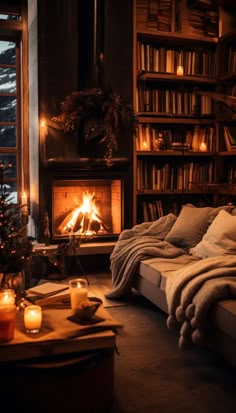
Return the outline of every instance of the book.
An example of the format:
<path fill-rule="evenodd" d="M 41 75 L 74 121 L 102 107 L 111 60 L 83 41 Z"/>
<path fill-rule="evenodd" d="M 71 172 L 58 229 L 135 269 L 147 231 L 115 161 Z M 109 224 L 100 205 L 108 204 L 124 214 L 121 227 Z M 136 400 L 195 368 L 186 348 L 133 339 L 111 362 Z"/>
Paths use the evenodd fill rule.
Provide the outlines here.
<path fill-rule="evenodd" d="M 55 283 L 51 282 L 46 282 L 41 284 L 40 284 L 33 287 L 27 290 L 27 293 L 30 293 L 30 295 L 42 296 L 43 297 L 48 297 L 51 295 L 53 295 L 69 289 L 69 288 L 68 284 Z"/>
<path fill-rule="evenodd" d="M 236 149 L 236 126 L 230 125 L 224 127 L 227 133 L 229 140 L 231 148 L 232 149 Z"/>

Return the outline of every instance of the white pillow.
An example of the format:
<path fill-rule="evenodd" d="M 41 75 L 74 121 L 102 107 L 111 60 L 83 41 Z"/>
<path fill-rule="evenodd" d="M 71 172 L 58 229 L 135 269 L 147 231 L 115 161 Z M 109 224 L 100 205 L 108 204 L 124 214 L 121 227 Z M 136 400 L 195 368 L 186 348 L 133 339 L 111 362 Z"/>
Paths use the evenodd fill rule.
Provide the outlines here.
<path fill-rule="evenodd" d="M 229 213 L 224 210 L 221 210 L 213 221 L 204 235 L 202 239 L 195 247 L 190 249 L 190 254 L 191 254 L 200 258 L 214 257 L 214 256 L 230 254 L 236 254 L 236 216 L 233 216 Z"/>

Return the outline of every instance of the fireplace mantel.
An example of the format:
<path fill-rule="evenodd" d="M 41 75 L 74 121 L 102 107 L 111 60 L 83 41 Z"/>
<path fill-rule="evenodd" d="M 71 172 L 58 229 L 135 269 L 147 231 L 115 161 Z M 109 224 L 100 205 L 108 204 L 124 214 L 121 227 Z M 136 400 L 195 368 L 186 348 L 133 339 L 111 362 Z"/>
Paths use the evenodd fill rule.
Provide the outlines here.
<path fill-rule="evenodd" d="M 105 159 L 101 158 L 80 158 L 76 157 L 74 158 L 67 159 L 63 158 L 51 158 L 46 161 L 45 166 L 48 168 L 74 168 L 89 169 L 98 168 L 106 170 L 107 172 L 111 171 L 116 168 L 120 168 L 129 166 L 130 162 L 128 158 L 113 158 L 112 160 L 112 164 L 109 168 L 106 164 L 106 163 Z"/>

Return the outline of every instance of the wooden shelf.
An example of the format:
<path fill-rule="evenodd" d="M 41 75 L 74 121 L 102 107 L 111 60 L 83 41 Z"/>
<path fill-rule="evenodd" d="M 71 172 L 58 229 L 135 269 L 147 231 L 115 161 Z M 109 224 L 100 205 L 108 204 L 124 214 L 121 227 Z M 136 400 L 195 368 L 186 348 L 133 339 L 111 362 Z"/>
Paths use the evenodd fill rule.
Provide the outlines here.
<path fill-rule="evenodd" d="M 146 40 L 159 41 L 168 43 L 169 45 L 172 44 L 176 46 L 186 45 L 192 46 L 196 45 L 203 46 L 215 46 L 218 41 L 218 37 L 207 37 L 195 35 L 187 34 L 179 32 L 164 32 L 148 29 L 150 30 L 137 30 L 136 34 L 138 39 L 141 38 Z"/>
<path fill-rule="evenodd" d="M 138 75 L 137 80 L 150 81 L 161 81 L 178 83 L 182 83 L 201 84 L 206 84 L 215 85 L 216 83 L 216 78 L 202 75 L 189 75 L 177 76 L 176 73 L 166 73 L 152 72 L 148 72 L 144 71 L 146 72 L 138 72 L 137 77 Z"/>
<path fill-rule="evenodd" d="M 207 152 L 193 151 L 181 150 L 183 151 L 177 150 L 161 150 L 157 151 L 136 151 L 137 157 L 160 157 L 181 157 L 179 156 L 188 157 L 200 157 L 198 156 L 205 157 L 211 157 L 216 156 L 217 152 Z"/>
<path fill-rule="evenodd" d="M 196 195 L 203 194 L 203 190 L 199 189 L 185 190 L 169 190 L 167 189 L 163 190 L 159 190 L 145 189 L 142 191 L 137 191 L 137 196 L 150 195 Z"/>
<path fill-rule="evenodd" d="M 138 112 L 135 114 L 139 117 L 139 122 L 144 123 L 155 123 L 162 124 L 166 123 L 168 124 L 172 123 L 179 124 L 211 124 L 215 122 L 215 116 L 212 115 L 211 117 L 207 116 L 208 117 L 191 116 L 190 114 L 187 118 L 187 115 L 182 116 L 180 115 L 177 117 L 176 115 L 166 114 L 165 115 L 156 113 L 157 112 Z"/>

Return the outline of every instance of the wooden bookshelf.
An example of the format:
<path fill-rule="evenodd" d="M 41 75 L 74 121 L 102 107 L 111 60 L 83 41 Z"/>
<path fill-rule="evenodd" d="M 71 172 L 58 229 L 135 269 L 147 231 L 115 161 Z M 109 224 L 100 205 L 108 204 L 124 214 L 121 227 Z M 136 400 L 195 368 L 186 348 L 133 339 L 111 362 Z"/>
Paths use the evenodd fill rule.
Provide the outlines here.
<path fill-rule="evenodd" d="M 167 1 L 136 0 L 134 8 L 134 37 L 133 74 L 134 104 L 139 121 L 134 153 L 134 204 L 137 208 L 134 212 L 134 224 L 159 217 L 160 213 L 171 211 L 178 212 L 183 202 L 190 202 L 199 205 L 216 205 L 227 201 L 227 195 L 232 192 L 226 190 L 224 185 L 232 186 L 236 172 L 234 153 L 226 151 L 224 136 L 225 119 L 235 122 L 236 115 L 226 110 L 222 111 L 222 107 L 211 95 L 217 92 L 232 91 L 232 95 L 236 97 L 236 33 L 232 29 L 235 21 L 231 15 L 213 2 L 178 0 Z M 166 23 L 160 29 L 154 15 L 158 13 L 159 6 L 165 10 L 163 19 Z M 208 28 L 203 25 L 201 17 L 204 14 L 210 24 Z M 177 75 L 177 69 L 179 65 L 183 66 L 183 76 Z M 226 26 L 229 33 L 221 32 Z"/>

